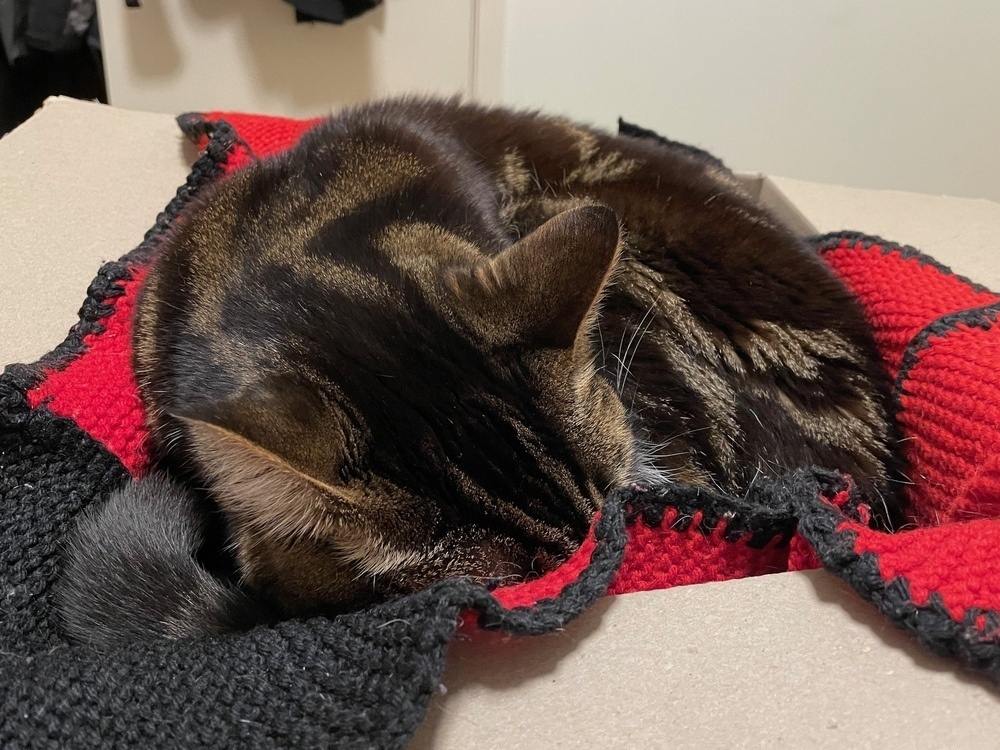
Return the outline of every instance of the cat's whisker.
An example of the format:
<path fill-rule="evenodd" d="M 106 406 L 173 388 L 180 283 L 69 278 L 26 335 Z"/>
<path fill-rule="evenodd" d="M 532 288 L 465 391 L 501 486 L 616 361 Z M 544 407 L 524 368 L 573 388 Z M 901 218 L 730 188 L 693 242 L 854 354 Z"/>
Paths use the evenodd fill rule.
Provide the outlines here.
<path fill-rule="evenodd" d="M 647 321 L 659 299 L 659 295 L 653 301 L 650 306 L 646 311 L 633 331 L 628 343 L 625 347 L 624 356 L 619 346 L 619 361 L 626 372 L 631 376 L 630 366 L 634 352 L 632 353 L 631 358 L 629 353 L 638 335 L 639 342 L 648 330 L 648 327 L 644 330 Z M 623 331 L 622 339 L 624 342 L 624 336 L 627 331 Z M 619 393 L 623 391 L 619 383 Z M 652 320 L 650 320 L 650 325 L 652 324 Z M 627 364 L 624 360 L 628 360 Z"/>
<path fill-rule="evenodd" d="M 891 476 L 888 481 L 899 484 L 911 486 L 917 484 L 912 480 L 907 475 L 900 471 L 899 474 L 905 478 L 901 479 L 897 478 Z"/>
<path fill-rule="evenodd" d="M 664 453 L 656 452 L 649 454 L 658 459 L 667 458 L 688 455 L 689 451 L 680 451 L 676 452 L 670 453 Z"/>
<path fill-rule="evenodd" d="M 622 372 L 621 365 L 623 364 L 622 355 L 622 351 L 625 341 L 625 336 L 627 333 L 627 329 L 623 328 L 619 344 L 617 355 L 611 355 L 620 363 L 616 373 L 616 389 L 620 394 L 622 390 L 621 385 Z"/>
<path fill-rule="evenodd" d="M 749 497 L 749 495 L 753 488 L 755 483 L 759 477 L 763 474 L 760 459 L 758 456 L 758 461 L 756 467 L 755 473 L 753 477 L 748 484 L 743 500 L 747 500 Z"/>
<path fill-rule="evenodd" d="M 636 353 L 642 340 L 649 331 L 655 321 L 655 317 L 652 313 L 662 296 L 661 292 L 653 301 L 641 320 L 637 329 L 640 333 L 630 356 L 628 355 L 629 347 L 626 348 L 626 356 L 628 359 L 627 369 L 630 369 Z M 635 332 L 632 337 L 635 339 Z"/>
<path fill-rule="evenodd" d="M 670 440 L 676 440 L 711 429 L 711 427 L 707 425 L 702 427 L 689 429 L 682 432 L 673 434 L 666 439 Z"/>
<path fill-rule="evenodd" d="M 605 370 L 607 365 L 606 361 L 605 342 L 604 342 L 602 330 L 600 325 L 597 325 L 597 331 L 599 340 L 602 362 L 602 369 Z"/>
<path fill-rule="evenodd" d="M 639 393 L 639 384 L 637 379 L 633 392 L 628 409 L 628 413 L 633 414 L 634 410 L 635 401 Z"/>
<path fill-rule="evenodd" d="M 545 190 L 542 184 L 537 171 L 537 166 L 532 162 L 529 172 L 530 176 L 538 191 L 543 195 L 545 194 Z"/>
<path fill-rule="evenodd" d="M 894 533 L 895 529 L 892 525 L 891 513 L 887 502 L 883 494 L 876 485 L 873 489 L 878 499 L 882 505 L 885 514 L 884 519 L 889 531 Z"/>
<path fill-rule="evenodd" d="M 616 359 L 619 364 L 619 372 L 622 377 L 622 379 L 626 379 L 631 376 L 631 372 L 626 369 L 625 364 L 621 358 L 616 355 L 611 355 Z M 621 385 L 620 386 L 621 381 L 620 379 L 618 389 L 621 394 L 622 390 Z"/>

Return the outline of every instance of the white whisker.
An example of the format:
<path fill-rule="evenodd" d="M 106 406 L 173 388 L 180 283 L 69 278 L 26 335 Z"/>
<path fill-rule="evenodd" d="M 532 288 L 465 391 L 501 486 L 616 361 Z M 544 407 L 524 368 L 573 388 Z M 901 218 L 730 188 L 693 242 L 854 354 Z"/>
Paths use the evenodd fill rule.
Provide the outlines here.
<path fill-rule="evenodd" d="M 630 366 L 633 359 L 638 348 L 638 344 L 642 339 L 654 320 L 650 317 L 656 305 L 660 298 L 659 294 L 644 314 L 636 327 L 633 331 L 628 343 L 625 347 L 625 352 L 623 356 L 619 346 L 619 362 L 626 372 L 631 376 Z M 623 393 L 620 380 L 618 386 L 619 393 Z M 625 330 L 621 339 L 624 341 Z M 633 350 L 633 343 L 635 343 L 635 349 Z M 635 339 L 638 335 L 638 343 Z M 649 318 L 649 322 L 647 325 L 647 318 Z M 624 360 L 628 360 L 627 364 Z"/>

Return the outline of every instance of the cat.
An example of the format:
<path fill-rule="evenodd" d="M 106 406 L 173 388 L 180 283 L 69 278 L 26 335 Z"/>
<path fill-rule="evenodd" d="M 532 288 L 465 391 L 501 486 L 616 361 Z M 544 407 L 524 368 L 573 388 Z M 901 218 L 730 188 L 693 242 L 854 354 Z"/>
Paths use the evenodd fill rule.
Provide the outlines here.
<path fill-rule="evenodd" d="M 606 492 L 620 485 L 684 482 L 742 496 L 754 482 L 812 464 L 849 473 L 884 525 L 898 522 L 903 509 L 892 487 L 894 437 L 887 385 L 868 326 L 854 298 L 807 245 L 757 202 L 719 161 L 700 150 L 652 137 L 615 136 L 559 118 L 449 101 L 402 99 L 349 108 L 312 129 L 287 153 L 257 161 L 204 192 L 162 243 L 144 284 L 135 317 L 134 366 L 161 465 L 187 484 L 159 479 L 121 492 L 83 517 L 69 543 L 60 597 L 68 632 L 96 643 L 219 632 L 270 619 L 343 611 L 414 591 L 449 576 L 512 580 L 553 569 L 579 545 Z M 220 519 L 233 554 L 235 583 L 206 573 L 202 523 Z"/>

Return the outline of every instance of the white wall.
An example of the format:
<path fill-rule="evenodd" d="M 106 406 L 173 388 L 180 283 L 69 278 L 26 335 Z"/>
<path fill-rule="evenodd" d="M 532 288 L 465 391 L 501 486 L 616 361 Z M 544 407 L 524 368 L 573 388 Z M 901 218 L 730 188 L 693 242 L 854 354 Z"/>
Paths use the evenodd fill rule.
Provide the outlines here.
<path fill-rule="evenodd" d="M 475 87 L 471 46 L 475 37 L 475 7 L 472 0 L 385 0 L 383 5 L 339 27 L 328 24 L 295 24 L 293 7 L 279 0 L 143 0 L 140 8 L 127 8 L 122 0 L 98 0 L 99 16 L 110 102 L 119 107 L 173 113 L 209 109 L 230 109 L 302 116 L 323 114 L 340 105 L 398 92 L 471 93 Z"/>
<path fill-rule="evenodd" d="M 168 112 L 204 109 L 235 109 L 293 115 L 321 114 L 346 103 L 402 92 L 460 93 L 482 99 L 539 107 L 613 128 L 618 115 L 710 150 L 736 169 L 863 187 L 881 187 L 1000 200 L 1000 3 L 995 0 L 516 0 L 392 0 L 341 27 L 294 23 L 292 7 L 279 0 L 143 0 L 141 9 L 126 8 L 122 0 L 98 0 L 111 103 L 122 107 Z"/>
<path fill-rule="evenodd" d="M 701 145 L 719 155 L 733 168 L 854 186 L 893 188 L 1000 200 L 1000 4 L 994 0 L 534 0 L 507 0 L 504 97 L 510 103 L 544 107 L 613 128 L 618 115 L 672 137 Z"/>

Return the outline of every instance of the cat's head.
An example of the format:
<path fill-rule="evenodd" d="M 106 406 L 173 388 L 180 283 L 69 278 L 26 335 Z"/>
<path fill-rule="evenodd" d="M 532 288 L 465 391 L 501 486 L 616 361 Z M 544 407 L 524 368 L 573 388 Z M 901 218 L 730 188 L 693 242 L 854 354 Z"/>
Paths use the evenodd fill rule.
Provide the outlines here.
<path fill-rule="evenodd" d="M 612 385 L 594 368 L 600 299 L 613 274 L 621 245 L 619 223 L 610 208 L 588 206 L 564 212 L 497 254 L 488 255 L 463 238 L 432 224 L 398 223 L 372 230 L 365 241 L 338 250 L 340 261 L 324 268 L 268 267 L 256 282 L 240 281 L 218 307 L 208 370 L 188 375 L 200 384 L 175 399 L 170 411 L 183 423 L 187 442 L 229 520 L 245 580 L 271 592 L 291 613 L 357 605 L 373 598 L 412 591 L 444 577 L 467 575 L 482 579 L 544 572 L 566 557 L 581 540 L 605 492 L 628 480 L 634 451 L 626 412 Z"/>

